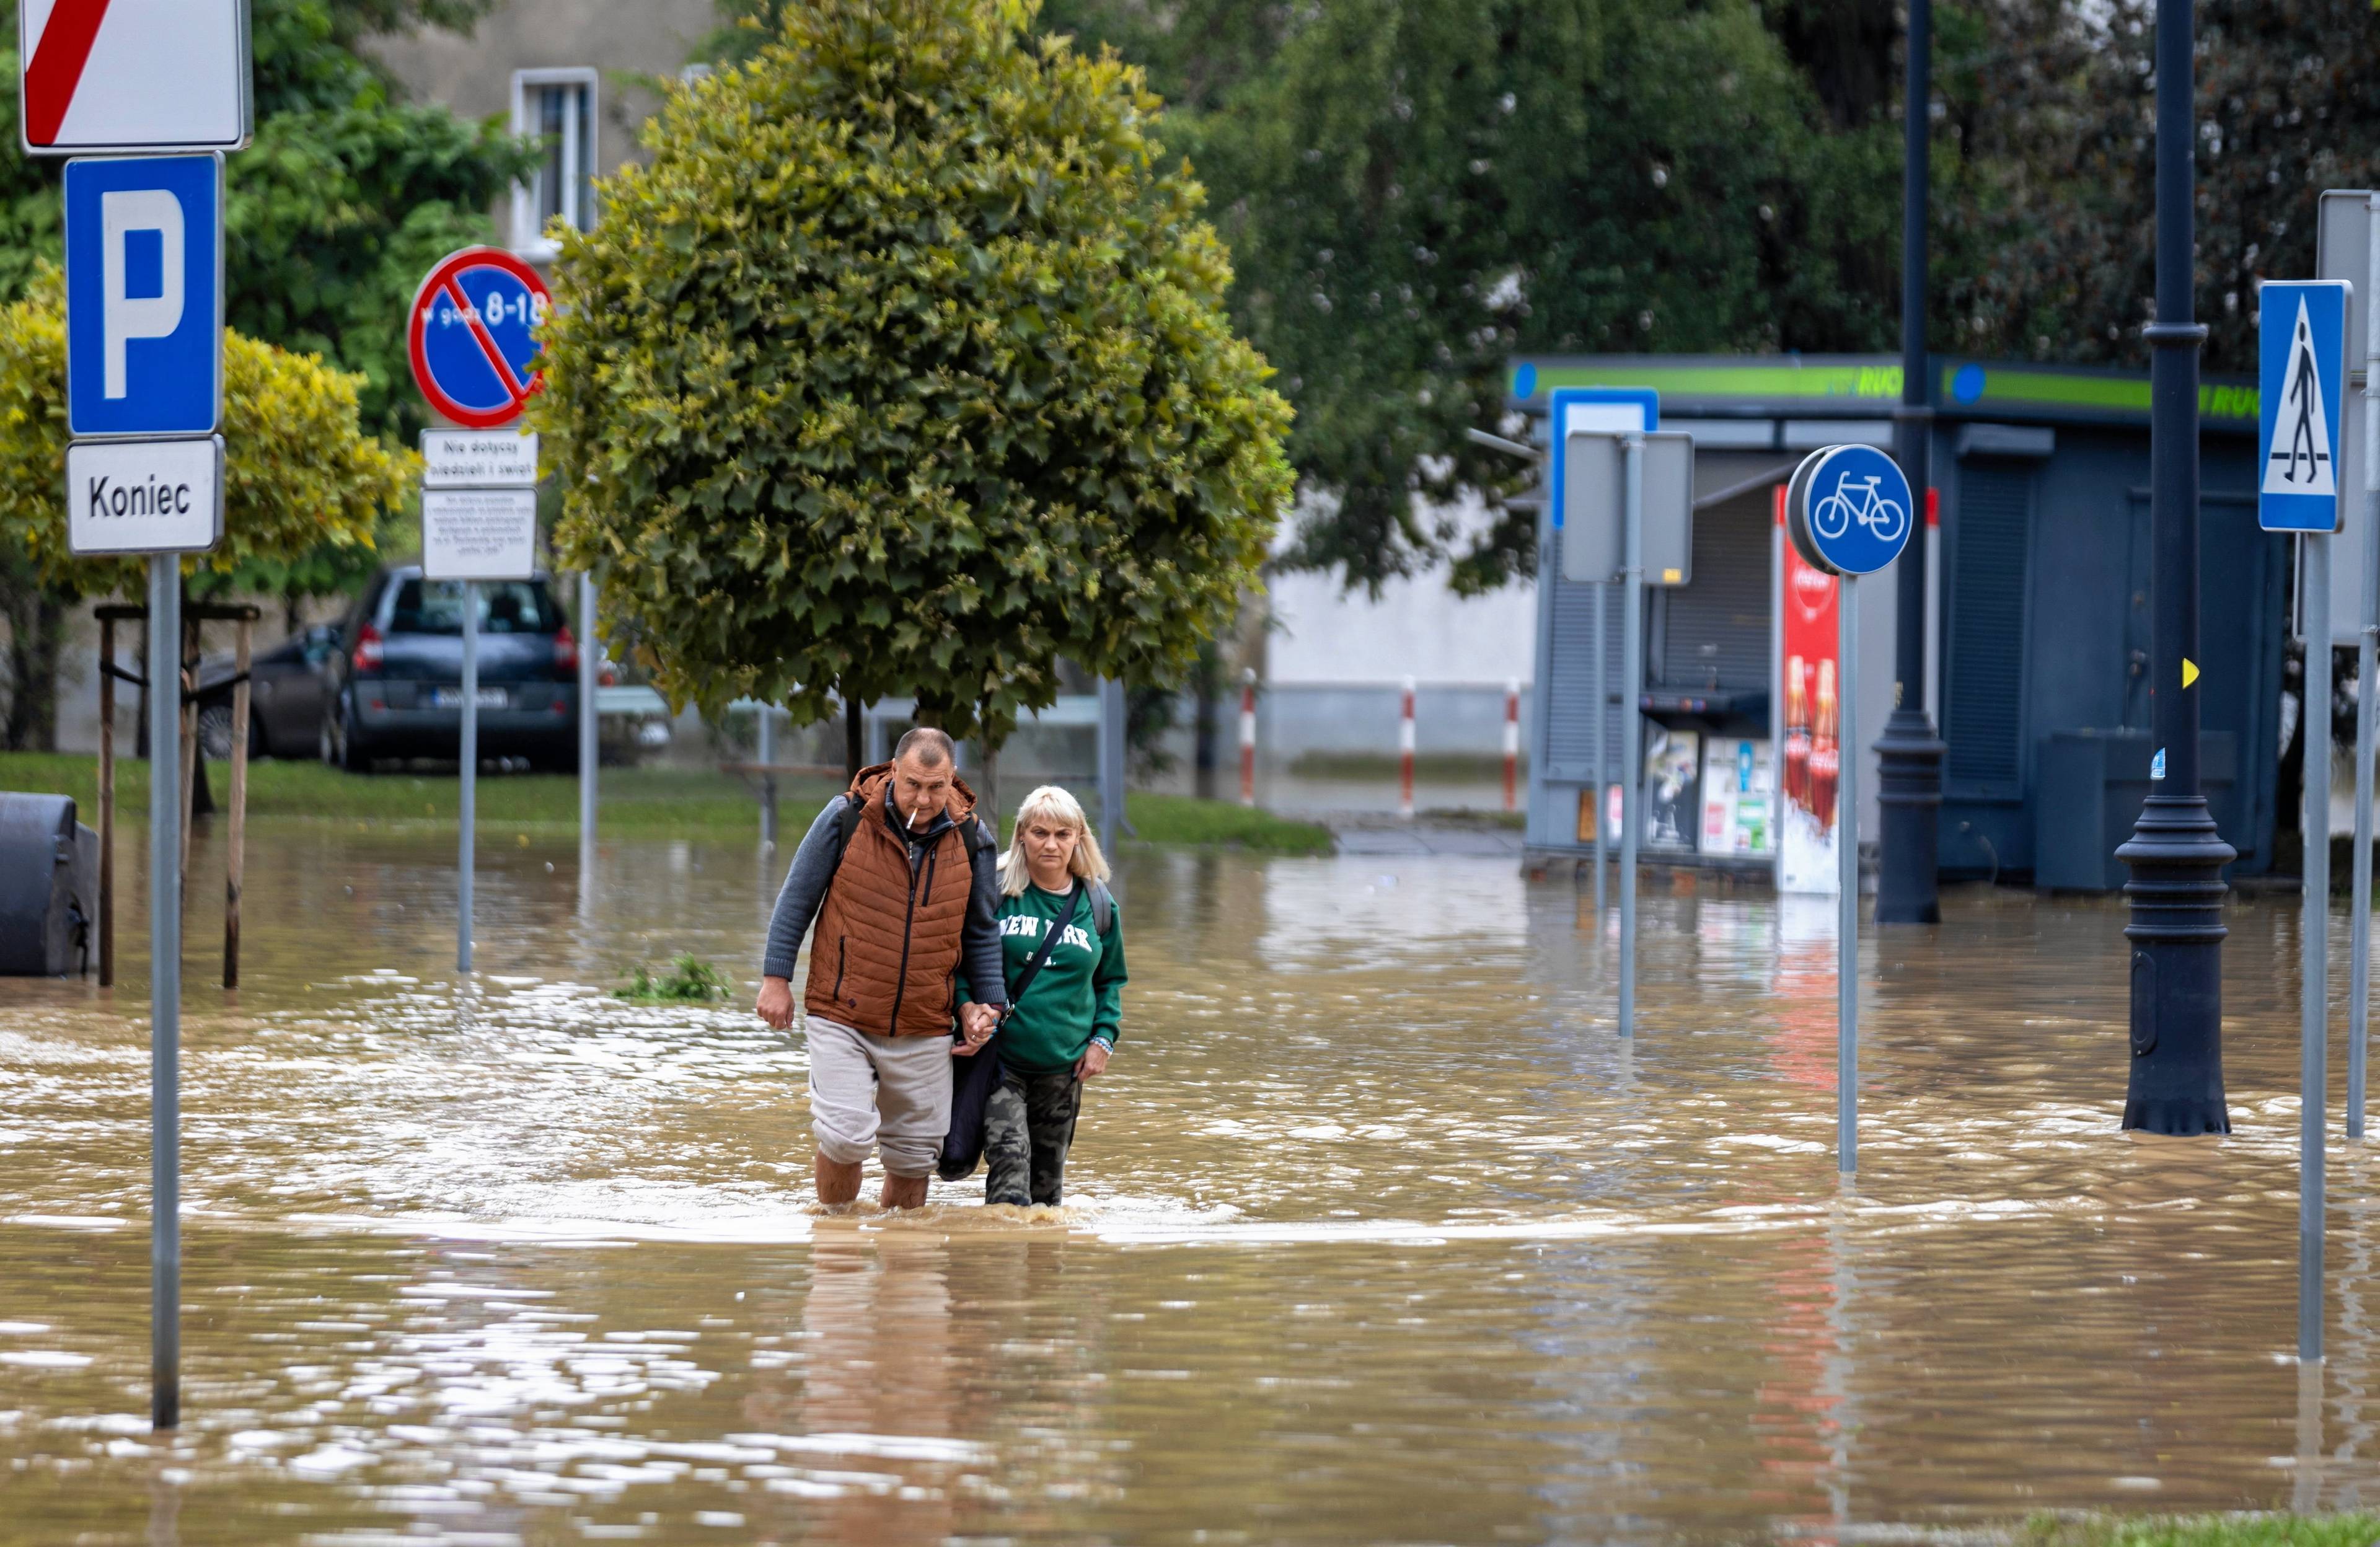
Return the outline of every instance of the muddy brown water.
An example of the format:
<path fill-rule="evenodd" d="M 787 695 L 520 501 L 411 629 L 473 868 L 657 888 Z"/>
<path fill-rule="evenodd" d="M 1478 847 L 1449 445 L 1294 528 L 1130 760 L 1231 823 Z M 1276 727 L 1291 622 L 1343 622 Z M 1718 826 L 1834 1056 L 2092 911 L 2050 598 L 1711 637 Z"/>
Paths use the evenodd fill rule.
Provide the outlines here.
<path fill-rule="evenodd" d="M 1630 1051 L 1612 1035 L 1609 936 L 1570 886 L 1526 885 L 1509 861 L 1131 854 L 1120 880 L 1134 971 L 1123 1050 L 1090 1094 L 1062 1215 L 989 1211 L 963 1186 L 917 1215 L 819 1217 L 808 1206 L 803 1045 L 744 1012 L 636 1007 L 606 996 L 631 964 L 686 948 L 749 974 L 775 875 L 735 846 L 606 845 L 586 897 L 573 846 L 490 842 L 481 872 L 479 982 L 453 982 L 449 849 L 440 837 L 260 822 L 252 832 L 244 989 L 212 989 L 218 914 L 195 884 L 186 1028 L 187 1422 L 170 1438 L 148 1431 L 145 901 L 130 883 L 123 986 L 0 981 L 0 1542 L 371 1543 L 1135 1541 L 1178 1543 L 1869 1540 L 2076 1506 L 2180 1511 L 2380 1503 L 2373 1161 L 2334 1133 L 2329 1368 L 2302 1379 L 2294 1347 L 2295 901 L 2235 899 L 2228 953 L 2229 1141 L 2137 1142 L 2117 1133 L 2126 1055 L 2120 907 L 1962 890 L 1940 932 L 1894 931 L 1869 945 L 1864 1173 L 1849 1196 L 1834 1177 L 1831 903 L 1659 895 L 1645 900 L 1642 1034 Z"/>

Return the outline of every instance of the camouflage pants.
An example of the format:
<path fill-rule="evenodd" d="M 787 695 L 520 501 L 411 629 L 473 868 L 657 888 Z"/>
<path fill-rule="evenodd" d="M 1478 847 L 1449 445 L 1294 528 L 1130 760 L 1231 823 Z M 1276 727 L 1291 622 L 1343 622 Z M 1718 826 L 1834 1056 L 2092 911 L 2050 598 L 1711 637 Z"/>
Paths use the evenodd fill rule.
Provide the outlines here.
<path fill-rule="evenodd" d="M 985 1114 L 986 1203 L 1057 1205 L 1062 1200 L 1063 1166 L 1079 1112 L 1081 1085 L 1070 1071 L 1034 1075 L 1005 1068 L 989 1098 Z"/>

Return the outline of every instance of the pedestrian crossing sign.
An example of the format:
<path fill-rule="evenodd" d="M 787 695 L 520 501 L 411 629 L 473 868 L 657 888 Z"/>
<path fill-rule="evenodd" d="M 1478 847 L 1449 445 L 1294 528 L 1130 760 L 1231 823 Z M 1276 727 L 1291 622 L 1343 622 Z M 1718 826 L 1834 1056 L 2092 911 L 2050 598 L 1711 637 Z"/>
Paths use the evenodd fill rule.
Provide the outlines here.
<path fill-rule="evenodd" d="M 2346 281 L 2268 282 L 2260 291 L 2260 526 L 2266 530 L 2328 533 L 2338 530 L 2344 503 L 2337 469 L 2346 395 L 2347 318 L 2350 286 Z"/>

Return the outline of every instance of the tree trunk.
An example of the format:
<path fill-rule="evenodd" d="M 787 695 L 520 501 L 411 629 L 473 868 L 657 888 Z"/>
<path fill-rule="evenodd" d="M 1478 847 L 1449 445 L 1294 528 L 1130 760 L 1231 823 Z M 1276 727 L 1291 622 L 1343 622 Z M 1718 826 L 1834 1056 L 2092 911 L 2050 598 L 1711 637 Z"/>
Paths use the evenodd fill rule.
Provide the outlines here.
<path fill-rule="evenodd" d="M 990 701 L 986 700 L 980 707 L 978 719 L 979 743 L 981 749 L 980 788 L 978 792 L 979 811 L 990 822 L 995 842 L 999 840 L 1002 831 L 1002 812 L 998 791 L 998 763 L 1000 745 L 989 733 Z"/>
<path fill-rule="evenodd" d="M 136 729 L 135 757 L 145 761 L 152 759 L 150 719 L 151 687 L 148 674 L 150 660 L 149 645 L 150 625 L 144 614 L 138 634 L 139 652 L 135 671 L 140 679 Z"/>
<path fill-rule="evenodd" d="M 191 759 L 192 786 L 190 811 L 193 818 L 215 814 L 217 809 L 212 799 L 206 769 L 203 743 Z M 185 612 L 185 645 L 182 656 L 183 664 L 195 688 L 201 645 L 200 624 L 188 615 L 190 601 L 188 585 L 185 581 L 183 602 Z"/>
<path fill-rule="evenodd" d="M 865 744 L 864 706 L 847 688 L 844 693 L 844 704 L 846 782 L 855 781 L 864 762 Z"/>
<path fill-rule="evenodd" d="M 8 655 L 9 694 L 5 727 L 0 727 L 0 739 L 9 750 L 55 751 L 56 725 L 56 676 L 64 635 L 64 605 L 33 584 L 20 591 L 12 588 L 7 608 L 10 640 Z"/>
<path fill-rule="evenodd" d="M 1196 700 L 1194 768 L 1194 791 L 1198 798 L 1216 798 L 1220 753 L 1219 739 L 1220 724 L 1220 664 L 1216 646 L 1210 641 L 1201 648 L 1194 672 Z"/>

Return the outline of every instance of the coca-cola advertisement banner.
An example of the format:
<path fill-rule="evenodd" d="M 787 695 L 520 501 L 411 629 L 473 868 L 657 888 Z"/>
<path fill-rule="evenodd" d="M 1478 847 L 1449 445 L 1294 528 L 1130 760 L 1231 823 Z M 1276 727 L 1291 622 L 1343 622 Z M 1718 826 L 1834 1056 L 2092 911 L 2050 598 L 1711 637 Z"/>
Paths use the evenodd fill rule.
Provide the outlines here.
<path fill-rule="evenodd" d="M 1838 894 L 1838 794 L 1840 774 L 1838 579 L 1804 563 L 1790 542 L 1782 542 L 1779 608 L 1781 681 L 1773 701 L 1781 713 L 1779 888 L 1784 893 Z M 1783 504 L 1781 488 L 1778 504 L 1780 521 Z"/>

